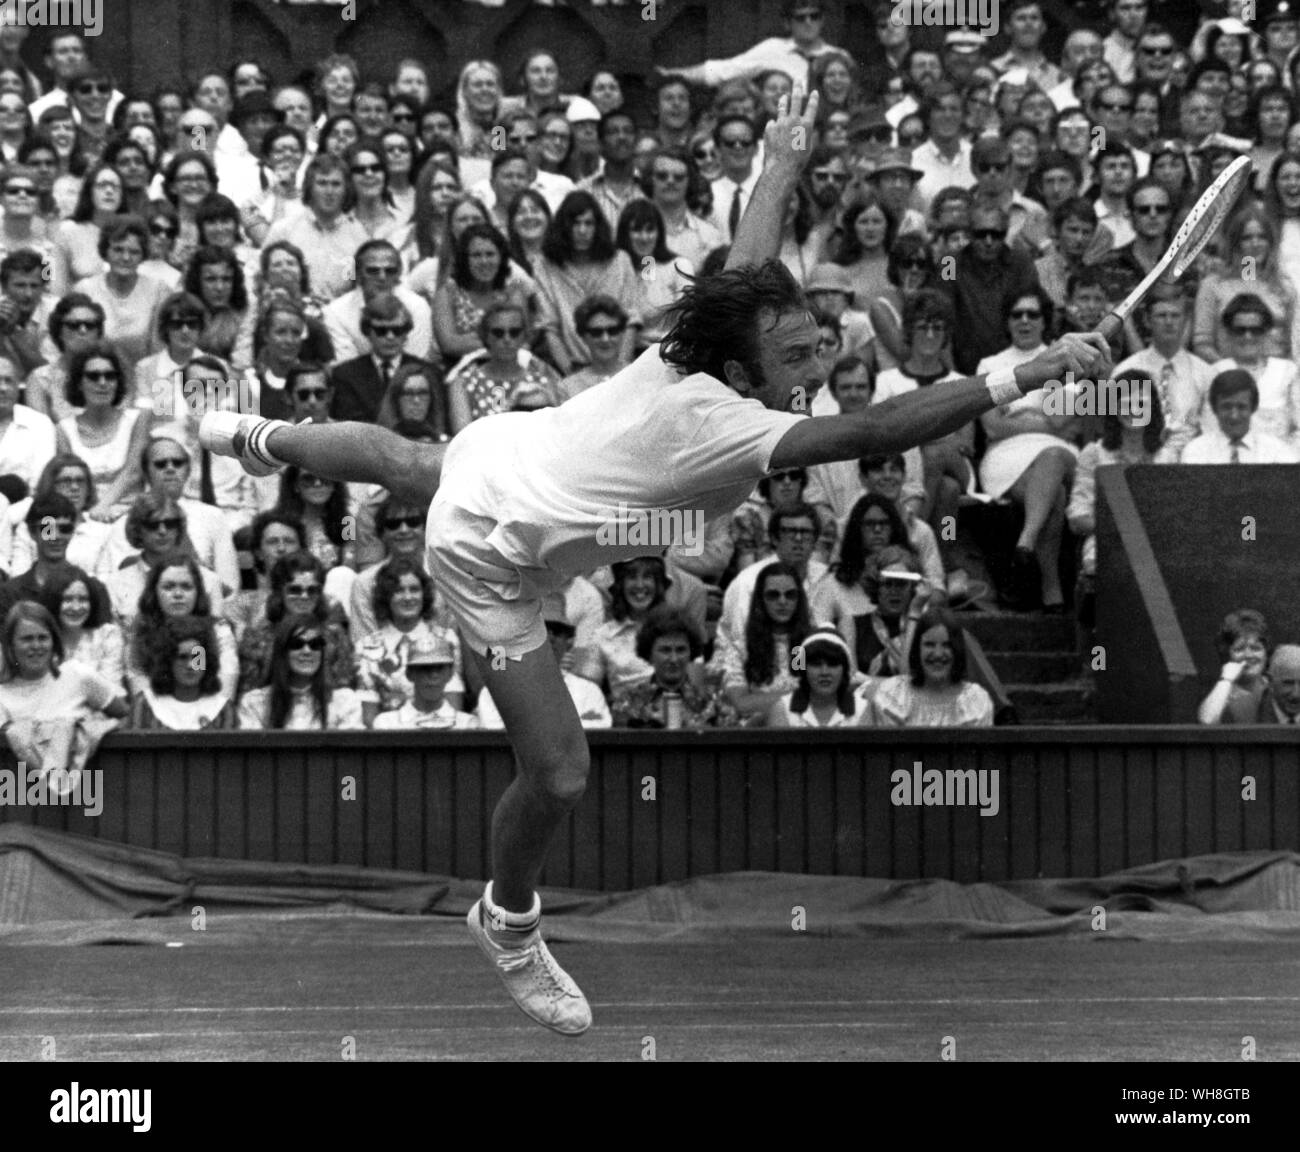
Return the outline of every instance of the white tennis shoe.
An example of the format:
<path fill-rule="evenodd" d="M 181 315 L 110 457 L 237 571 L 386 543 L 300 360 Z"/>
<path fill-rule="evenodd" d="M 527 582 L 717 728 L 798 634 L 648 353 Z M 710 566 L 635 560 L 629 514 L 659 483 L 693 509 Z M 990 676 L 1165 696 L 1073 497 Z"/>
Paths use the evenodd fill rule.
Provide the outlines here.
<path fill-rule="evenodd" d="M 564 1035 L 579 1035 L 590 1027 L 592 1020 L 591 1010 L 585 997 L 574 981 L 558 964 L 542 939 L 539 928 L 528 934 L 520 947 L 504 947 L 494 942 L 482 919 L 482 903 L 481 899 L 468 911 L 467 922 L 472 936 L 499 973 L 508 991 L 519 1007 L 535 1021 Z"/>

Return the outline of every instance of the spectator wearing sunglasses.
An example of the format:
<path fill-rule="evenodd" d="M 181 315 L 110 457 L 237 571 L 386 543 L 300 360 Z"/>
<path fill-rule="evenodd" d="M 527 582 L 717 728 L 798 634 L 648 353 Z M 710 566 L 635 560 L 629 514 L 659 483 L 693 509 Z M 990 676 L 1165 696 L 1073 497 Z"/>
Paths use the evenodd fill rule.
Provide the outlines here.
<path fill-rule="evenodd" d="M 182 271 L 171 263 L 171 255 L 179 237 L 180 225 L 175 209 L 165 201 L 156 201 L 150 205 L 145 217 L 148 226 L 149 238 L 146 258 L 140 266 L 140 272 L 165 283 L 172 292 L 179 292 L 182 286 L 183 276 Z"/>
<path fill-rule="evenodd" d="M 484 349 L 467 357 L 449 374 L 446 385 L 450 430 L 453 435 L 474 421 L 494 413 L 511 411 L 516 393 L 538 390 L 555 405 L 564 397 L 559 376 L 550 365 L 529 351 L 529 327 L 524 309 L 517 303 L 506 300 L 488 306 L 479 320 L 479 333 Z"/>
<path fill-rule="evenodd" d="M 35 544 L 35 554 L 30 567 L 23 571 L 17 571 L 5 587 L 11 603 L 19 599 L 39 599 L 42 591 L 53 576 L 67 566 L 67 552 L 75 530 L 78 517 L 77 510 L 70 500 L 56 492 L 31 500 L 24 517 L 24 525 L 29 539 Z"/>
<path fill-rule="evenodd" d="M 1262 298 L 1249 292 L 1234 297 L 1223 311 L 1221 319 L 1225 357 L 1209 367 L 1213 378 L 1232 369 L 1244 369 L 1255 382 L 1258 390 L 1258 402 L 1251 422 L 1254 429 L 1287 443 L 1294 448 L 1300 447 L 1300 376 L 1294 361 L 1269 354 L 1269 341 L 1278 319 Z"/>
<path fill-rule="evenodd" d="M 179 504 L 153 492 L 145 492 L 135 499 L 125 519 L 126 541 L 135 554 L 105 580 L 116 619 L 126 628 L 132 623 L 140 609 L 140 598 L 146 587 L 153 569 L 178 554 L 193 558 L 194 550 L 188 535 L 186 514 Z M 209 569 L 198 566 L 202 590 L 214 615 L 224 615 L 224 601 L 219 578 Z"/>
<path fill-rule="evenodd" d="M 299 550 L 279 557 L 271 567 L 268 592 L 258 613 L 244 623 L 238 640 L 239 674 L 239 695 L 270 683 L 272 653 L 276 627 L 287 616 L 301 613 L 318 619 L 326 638 L 325 661 L 330 682 L 340 686 L 354 687 L 357 673 L 356 658 L 345 611 L 329 591 L 325 565 L 309 551 Z"/>
<path fill-rule="evenodd" d="M 401 557 L 412 559 L 423 568 L 427 510 L 416 506 L 395 495 L 389 495 L 375 512 L 375 525 L 386 557 L 361 571 L 353 584 L 346 607 L 350 619 L 352 634 L 359 637 L 366 636 L 375 631 L 379 623 L 374 607 L 375 588 L 380 571 L 389 560 Z"/>
<path fill-rule="evenodd" d="M 277 626 L 271 659 L 270 683 L 266 686 L 248 691 L 238 703 L 240 729 L 310 730 L 364 729 L 361 701 L 351 688 L 333 686 L 325 658 L 327 643 L 323 627 L 315 617 L 295 614 L 287 617 Z"/>
<path fill-rule="evenodd" d="M 396 372 L 410 368 L 432 368 L 426 362 L 406 351 L 413 327 L 411 317 L 404 303 L 393 295 L 381 294 L 366 301 L 361 314 L 361 333 L 368 350 L 335 366 L 331 374 L 334 392 L 331 414 L 334 419 L 372 423 L 376 421 L 381 405 L 390 391 Z"/>
<path fill-rule="evenodd" d="M 1046 235 L 1048 224 L 1047 214 L 1042 205 L 1024 196 L 1015 189 L 1012 174 L 1013 159 L 1010 147 L 1006 140 L 999 137 L 983 137 L 975 142 L 972 148 L 971 164 L 975 179 L 974 195 L 979 201 L 997 206 L 1007 217 L 1006 242 L 1011 245 L 1024 229 L 1031 235 Z"/>
<path fill-rule="evenodd" d="M 158 433 L 156 428 L 152 437 L 140 454 L 145 490 L 160 499 L 177 505 L 185 514 L 187 538 L 200 564 L 217 574 L 224 597 L 235 593 L 240 585 L 239 565 L 230 528 L 221 509 L 198 498 L 201 486 L 191 487 L 192 462 L 189 450 L 179 441 Z M 94 573 L 105 580 L 139 551 L 128 542 L 126 529 L 130 517 L 124 517 L 112 525 Z M 85 560 L 76 560 L 77 539 L 75 535 L 69 558 L 86 568 Z M 76 503 L 80 495 L 58 487 Z"/>
<path fill-rule="evenodd" d="M 615 299 L 605 295 L 597 295 L 585 299 L 575 311 L 575 326 L 587 347 L 590 361 L 587 366 L 565 378 L 559 386 L 564 399 L 568 399 L 608 379 L 623 368 L 627 362 L 623 355 L 622 337 L 628 322 L 627 313 Z"/>
<path fill-rule="evenodd" d="M 407 328 L 405 350 L 418 359 L 428 357 L 434 347 L 432 317 L 428 304 L 420 295 L 401 285 L 402 263 L 398 251 L 390 242 L 381 239 L 364 242 L 357 248 L 354 262 L 356 287 L 335 300 L 325 309 L 324 318 L 334 349 L 336 362 L 344 362 L 372 353 L 373 345 L 363 326 L 363 314 L 366 306 L 382 296 L 393 296 L 405 311 Z M 392 360 L 397 355 L 390 350 L 384 354 Z"/>
<path fill-rule="evenodd" d="M 696 154 L 703 155 L 706 147 L 717 155 L 711 137 L 696 140 L 694 153 L 678 147 L 662 146 L 648 157 L 648 178 L 643 187 L 664 220 L 666 246 L 698 269 L 708 253 L 724 243 L 721 231 L 705 218 L 708 212 L 702 213 L 703 200 L 711 201 L 710 182 L 698 165 Z"/>
<path fill-rule="evenodd" d="M 53 238 L 53 227 L 40 218 L 41 193 L 34 168 L 11 164 L 0 179 L 0 259 L 21 261 L 13 267 L 23 267 L 25 275 L 34 277 L 25 301 L 6 287 L 5 295 L 31 320 L 33 311 L 39 311 L 38 323 L 43 329 L 51 305 L 68 290 L 68 273 L 62 250 Z"/>
<path fill-rule="evenodd" d="M 78 123 L 80 152 L 84 162 L 89 165 L 97 164 L 104 151 L 111 128 L 110 119 L 115 91 L 111 76 L 106 70 L 89 62 L 72 77 L 67 90 L 71 105 Z"/>

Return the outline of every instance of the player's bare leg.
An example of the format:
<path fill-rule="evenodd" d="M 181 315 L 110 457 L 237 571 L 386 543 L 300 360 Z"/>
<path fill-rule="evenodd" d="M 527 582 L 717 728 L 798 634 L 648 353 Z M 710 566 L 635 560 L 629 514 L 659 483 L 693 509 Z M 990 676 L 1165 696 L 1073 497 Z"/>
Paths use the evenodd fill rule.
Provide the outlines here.
<path fill-rule="evenodd" d="M 501 715 L 516 754 L 518 773 L 494 810 L 492 825 L 492 882 L 468 916 L 472 935 L 497 968 L 517 1004 L 536 1021 L 565 1034 L 578 1034 L 590 1027 L 591 1013 L 584 996 L 550 954 L 540 935 L 540 902 L 535 889 L 553 838 L 584 792 L 591 758 L 583 728 L 549 643 L 542 645 L 518 659 L 496 659 L 477 651 L 472 655 Z"/>

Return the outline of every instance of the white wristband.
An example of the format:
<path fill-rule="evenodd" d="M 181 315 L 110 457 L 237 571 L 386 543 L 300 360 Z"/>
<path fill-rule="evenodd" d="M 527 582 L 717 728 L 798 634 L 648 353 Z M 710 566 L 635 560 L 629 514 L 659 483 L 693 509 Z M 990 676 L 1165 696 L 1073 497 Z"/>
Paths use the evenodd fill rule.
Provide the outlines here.
<path fill-rule="evenodd" d="M 988 374 L 986 378 L 986 386 L 995 405 L 1002 405 L 1010 403 L 1021 398 L 1023 394 L 1016 380 L 1014 368 L 1009 367 L 996 370 Z"/>

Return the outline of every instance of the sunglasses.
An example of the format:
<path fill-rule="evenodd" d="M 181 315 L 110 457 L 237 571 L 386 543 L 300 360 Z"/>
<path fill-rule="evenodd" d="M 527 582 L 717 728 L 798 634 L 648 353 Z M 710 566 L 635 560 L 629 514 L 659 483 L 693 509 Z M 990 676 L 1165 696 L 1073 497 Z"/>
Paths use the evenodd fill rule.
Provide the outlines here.
<path fill-rule="evenodd" d="M 806 474 L 798 471 L 787 471 L 772 474 L 770 478 L 772 481 L 803 482 L 806 480 Z"/>
<path fill-rule="evenodd" d="M 396 111 L 391 114 L 390 118 L 393 123 L 414 123 L 416 118 L 414 114 L 406 111 Z"/>
<path fill-rule="evenodd" d="M 97 320 L 65 320 L 61 323 L 63 328 L 79 332 L 88 332 L 100 330 L 102 326 L 101 322 Z"/>
<path fill-rule="evenodd" d="M 389 336 L 406 335 L 411 331 L 411 327 L 404 324 L 371 323 L 370 327 L 370 331 L 373 335 L 380 336 Z"/>
<path fill-rule="evenodd" d="M 324 650 L 326 643 L 323 637 L 317 637 L 307 638 L 300 637 L 290 640 L 286 647 L 288 651 L 310 651 L 319 652 Z"/>
<path fill-rule="evenodd" d="M 202 320 L 194 317 L 186 316 L 184 317 L 173 317 L 168 320 L 167 325 L 168 329 L 191 329 L 197 331 L 201 331 L 203 326 Z"/>
<path fill-rule="evenodd" d="M 7 186 L 3 191 L 7 195 L 34 197 L 38 195 L 37 189 L 31 186 Z"/>
<path fill-rule="evenodd" d="M 716 157 L 716 153 L 711 150 L 704 150 L 702 151 L 696 151 L 692 153 L 693 158 L 698 162 L 708 162 Z"/>
<path fill-rule="evenodd" d="M 498 339 L 506 338 L 517 339 L 523 335 L 524 328 L 511 326 L 513 327 L 492 327 L 488 330 L 491 337 Z"/>
<path fill-rule="evenodd" d="M 778 590 L 766 590 L 764 593 L 764 599 L 770 602 L 785 601 L 796 602 L 799 598 L 799 590 L 786 591 Z"/>
<path fill-rule="evenodd" d="M 982 229 L 978 230 L 974 230 L 970 233 L 975 239 L 990 240 L 1000 240 L 1004 239 L 1006 234 L 1004 230 L 990 229 Z"/>
<path fill-rule="evenodd" d="M 1165 47 L 1140 46 L 1140 51 L 1147 55 L 1158 56 L 1163 57 L 1172 55 L 1174 51 L 1173 46 Z"/>
<path fill-rule="evenodd" d="M 813 539 L 817 534 L 816 530 L 809 528 L 788 528 L 784 527 L 780 529 L 780 534 L 786 537 L 794 539 Z"/>
<path fill-rule="evenodd" d="M 1013 310 L 1010 314 L 1010 318 L 1014 320 L 1035 320 L 1042 319 L 1043 315 L 1042 310 L 1032 309 L 1019 309 Z"/>
<path fill-rule="evenodd" d="M 993 172 L 1001 173 L 1007 171 L 1010 166 L 1009 162 L 996 163 L 992 162 L 980 165 L 979 170 L 981 174 Z"/>
<path fill-rule="evenodd" d="M 854 134 L 854 139 L 863 139 L 878 143 L 888 143 L 893 134 L 893 130 L 888 127 L 880 127 L 878 128 L 866 129 L 860 130 Z"/>
<path fill-rule="evenodd" d="M 1136 205 L 1133 210 L 1135 214 L 1142 215 L 1160 215 L 1168 213 L 1171 209 L 1169 205 L 1148 205 Z"/>
<path fill-rule="evenodd" d="M 155 469 L 160 470 L 171 468 L 179 470 L 185 468 L 189 463 L 188 459 L 181 457 L 172 458 L 155 459 L 152 463 Z"/>
<path fill-rule="evenodd" d="M 67 520 L 56 520 L 53 524 L 58 535 L 63 536 L 72 536 L 75 530 L 75 525 L 73 521 Z"/>
<path fill-rule="evenodd" d="M 314 596 L 320 594 L 322 590 L 322 586 L 317 584 L 303 585 L 291 585 L 284 587 L 284 596 L 303 597 Z"/>
<path fill-rule="evenodd" d="M 741 140 L 733 138 L 721 140 L 720 145 L 726 148 L 738 151 L 747 149 L 754 146 L 754 139 L 749 139 Z"/>
<path fill-rule="evenodd" d="M 149 520 L 144 523 L 144 529 L 151 531 L 174 531 L 179 530 L 182 526 L 183 522 L 180 517 L 168 517 L 155 520 Z"/>
<path fill-rule="evenodd" d="M 329 390 L 322 388 L 318 389 L 299 389 L 294 392 L 297 399 L 305 401 L 310 400 L 323 400 L 327 395 Z"/>
<path fill-rule="evenodd" d="M 682 173 L 668 172 L 656 169 L 653 173 L 653 178 L 658 181 L 672 183 L 681 183 L 686 181 L 687 177 L 687 173 Z"/>
<path fill-rule="evenodd" d="M 383 166 L 377 162 L 372 164 L 361 164 L 353 165 L 350 170 L 352 174 L 382 174 L 384 170 Z"/>
<path fill-rule="evenodd" d="M 165 225 L 151 225 L 149 230 L 152 235 L 166 237 L 173 240 L 178 234 L 178 229 Z"/>
<path fill-rule="evenodd" d="M 425 517 L 418 515 L 409 515 L 411 516 L 385 518 L 383 522 L 383 530 L 393 531 L 405 528 L 419 529 L 424 527 Z"/>
<path fill-rule="evenodd" d="M 1232 325 L 1229 330 L 1235 335 L 1240 336 L 1256 337 L 1264 335 L 1269 329 L 1263 326 L 1247 325 Z"/>
<path fill-rule="evenodd" d="M 377 277 L 396 278 L 401 275 L 399 266 L 385 266 L 368 266 L 362 269 L 363 274 L 372 277 Z"/>
<path fill-rule="evenodd" d="M 106 95 L 112 93 L 112 85 L 106 82 L 86 82 L 77 85 L 76 90 L 78 94 L 102 94 Z"/>
<path fill-rule="evenodd" d="M 83 373 L 83 379 L 92 382 L 115 382 L 119 380 L 119 372 L 111 371 L 87 371 Z"/>

